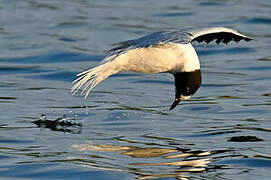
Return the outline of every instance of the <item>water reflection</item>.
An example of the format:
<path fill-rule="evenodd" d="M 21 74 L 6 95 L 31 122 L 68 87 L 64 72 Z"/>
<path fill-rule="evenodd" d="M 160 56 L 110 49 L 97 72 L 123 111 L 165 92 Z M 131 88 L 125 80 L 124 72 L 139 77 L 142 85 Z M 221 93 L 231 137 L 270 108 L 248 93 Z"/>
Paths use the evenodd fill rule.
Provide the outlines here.
<path fill-rule="evenodd" d="M 75 144 L 71 146 L 80 151 L 91 153 L 84 161 L 76 162 L 79 164 L 91 167 L 101 168 L 109 170 L 113 170 L 124 171 L 137 175 L 137 179 L 169 178 L 183 179 L 189 179 L 189 173 L 204 172 L 209 164 L 212 160 L 211 155 L 219 152 L 217 151 L 204 151 L 182 150 L 178 148 L 170 146 L 171 147 L 153 147 L 149 146 L 147 147 L 131 146 L 127 145 L 121 146 L 116 145 L 98 144 L 94 144 L 90 142 L 83 144 Z M 109 155 L 111 162 L 108 162 L 108 156 L 105 156 L 106 153 L 113 153 Z M 99 153 L 103 152 L 103 156 L 99 155 L 100 156 L 91 154 L 94 153 L 101 154 Z M 117 164 L 123 161 L 125 161 L 125 164 Z M 114 160 L 118 163 L 114 164 Z M 101 159 L 104 159 L 103 163 Z"/>

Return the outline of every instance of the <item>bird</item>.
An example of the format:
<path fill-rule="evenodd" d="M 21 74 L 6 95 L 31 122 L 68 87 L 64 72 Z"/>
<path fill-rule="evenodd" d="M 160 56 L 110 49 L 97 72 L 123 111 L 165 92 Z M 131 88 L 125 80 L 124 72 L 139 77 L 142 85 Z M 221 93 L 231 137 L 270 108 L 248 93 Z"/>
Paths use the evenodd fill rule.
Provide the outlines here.
<path fill-rule="evenodd" d="M 224 27 L 209 27 L 205 28 L 197 28 L 182 30 L 168 30 L 156 32 L 150 34 L 136 39 L 129 40 L 114 44 L 112 49 L 108 50 L 104 59 L 95 67 L 77 74 L 78 78 L 73 81 L 74 84 L 71 91 L 75 94 L 80 88 L 82 96 L 85 92 L 85 98 L 87 98 L 91 90 L 102 81 L 112 75 L 124 71 L 131 71 L 141 73 L 169 73 L 174 76 L 175 92 L 175 98 L 169 110 L 174 109 L 181 101 L 190 99 L 191 96 L 195 94 L 201 85 L 202 81 L 199 58 L 195 50 L 192 45 L 193 42 L 204 42 L 208 44 L 213 41 L 218 44 L 223 43 L 227 44 L 231 41 L 239 42 L 240 40 L 249 41 L 253 39 L 233 29 Z"/>

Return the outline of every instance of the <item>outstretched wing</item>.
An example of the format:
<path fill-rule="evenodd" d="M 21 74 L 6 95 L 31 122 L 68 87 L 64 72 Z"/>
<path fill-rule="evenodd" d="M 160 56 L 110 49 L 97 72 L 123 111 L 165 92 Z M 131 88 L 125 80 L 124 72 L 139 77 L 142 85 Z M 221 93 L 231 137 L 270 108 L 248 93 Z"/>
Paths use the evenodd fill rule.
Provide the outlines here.
<path fill-rule="evenodd" d="M 208 43 L 215 40 L 215 41 L 217 44 L 221 43 L 221 42 L 226 44 L 231 41 L 233 41 L 238 42 L 242 40 L 249 41 L 253 39 L 240 33 L 232 29 L 223 27 L 214 27 L 212 28 L 208 28 L 198 29 L 192 30 L 188 32 L 190 36 L 190 41 L 204 42 Z"/>
<path fill-rule="evenodd" d="M 155 32 L 137 39 L 130 40 L 114 44 L 115 47 L 111 49 L 107 52 L 108 54 L 107 58 L 105 58 L 105 61 L 110 61 L 114 59 L 121 54 L 125 53 L 130 50 L 133 49 L 142 48 L 146 48 L 152 46 L 154 46 L 171 42 L 186 44 L 190 42 L 191 40 L 189 35 L 188 32 L 184 31 L 161 31 L 159 32 Z"/>
<path fill-rule="evenodd" d="M 120 55 L 132 49 L 141 48 L 146 48 L 152 46 L 154 46 L 171 42 L 176 43 L 186 44 L 195 41 L 200 42 L 204 42 L 208 43 L 215 40 L 216 44 L 223 43 L 227 43 L 231 41 L 240 42 L 238 41 L 243 40 L 248 41 L 253 39 L 240 33 L 232 29 L 223 27 L 215 27 L 211 28 L 193 29 L 189 30 L 167 31 L 156 32 L 140 38 L 126 41 L 114 44 L 115 47 L 108 51 L 108 56 L 104 59 L 103 63 L 114 59 Z"/>

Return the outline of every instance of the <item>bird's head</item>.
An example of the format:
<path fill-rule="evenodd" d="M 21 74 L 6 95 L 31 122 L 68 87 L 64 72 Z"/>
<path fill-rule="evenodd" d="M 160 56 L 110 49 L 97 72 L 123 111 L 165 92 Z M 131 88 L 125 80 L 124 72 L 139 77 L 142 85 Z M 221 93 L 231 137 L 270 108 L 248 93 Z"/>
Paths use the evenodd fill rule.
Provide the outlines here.
<path fill-rule="evenodd" d="M 175 84 L 176 92 L 174 101 L 170 108 L 170 110 L 174 109 L 179 103 L 181 101 L 189 99 L 192 95 L 196 93 L 196 92 L 199 88 L 201 84 L 201 74 L 200 70 L 194 70 L 196 71 L 188 72 L 183 72 L 175 73 L 174 76 L 175 80 Z"/>

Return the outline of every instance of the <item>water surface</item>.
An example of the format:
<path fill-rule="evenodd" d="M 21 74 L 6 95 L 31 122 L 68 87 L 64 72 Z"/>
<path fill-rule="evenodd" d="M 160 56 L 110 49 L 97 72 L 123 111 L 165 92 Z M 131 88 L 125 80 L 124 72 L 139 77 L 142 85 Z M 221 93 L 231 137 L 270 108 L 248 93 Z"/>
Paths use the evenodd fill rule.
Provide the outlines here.
<path fill-rule="evenodd" d="M 270 179 L 271 157 L 270 151 L 271 113 L 270 107 L 271 101 L 270 11 L 271 3 L 267 1 L 181 1 L 108 1 L 55 1 L 27 0 L 25 1 L 0 1 L 0 38 L 1 42 L 0 69 L 0 179 L 188 179 Z M 168 110 L 173 100 L 174 94 L 173 76 L 167 74 L 142 74 L 127 72 L 112 76 L 97 86 L 92 92 L 87 100 L 80 96 L 71 94 L 70 89 L 77 73 L 94 66 L 104 57 L 104 53 L 113 43 L 138 37 L 151 32 L 168 29 L 180 29 L 201 26 L 225 26 L 234 28 L 256 39 L 252 42 L 243 42 L 217 46 L 213 43 L 209 46 L 194 44 L 201 61 L 203 84 L 198 92 L 188 101 L 184 102 L 172 111 Z"/>

